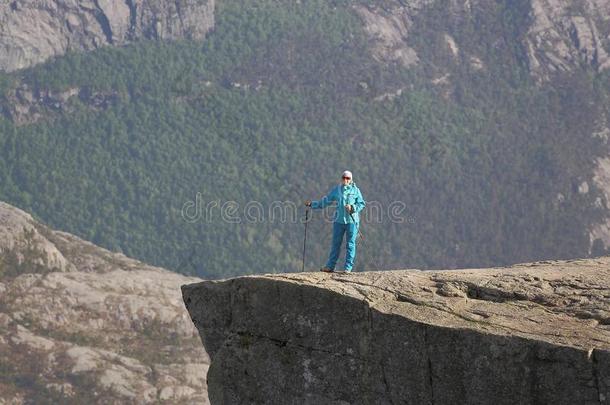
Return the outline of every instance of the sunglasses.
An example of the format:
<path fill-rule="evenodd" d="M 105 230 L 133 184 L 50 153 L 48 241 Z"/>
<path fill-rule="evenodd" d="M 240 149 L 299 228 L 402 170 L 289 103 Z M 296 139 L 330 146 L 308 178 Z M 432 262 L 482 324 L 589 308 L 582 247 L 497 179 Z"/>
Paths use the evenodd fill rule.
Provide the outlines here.
<path fill-rule="evenodd" d="M 343 177 L 343 179 L 351 180 L 351 178 L 349 177 Z"/>

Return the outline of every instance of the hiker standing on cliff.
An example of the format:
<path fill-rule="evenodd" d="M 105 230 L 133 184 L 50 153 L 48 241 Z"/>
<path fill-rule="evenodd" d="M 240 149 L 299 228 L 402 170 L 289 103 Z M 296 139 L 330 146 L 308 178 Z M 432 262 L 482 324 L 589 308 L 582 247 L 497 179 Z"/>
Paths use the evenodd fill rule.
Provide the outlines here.
<path fill-rule="evenodd" d="M 305 205 L 314 209 L 322 209 L 335 202 L 337 203 L 333 225 L 333 232 L 332 243 L 328 260 L 325 266 L 320 270 L 324 272 L 333 272 L 340 253 L 340 246 L 342 242 L 344 234 L 346 234 L 346 251 L 345 264 L 344 268 L 347 273 L 352 271 L 356 253 L 356 241 L 358 233 L 359 223 L 359 213 L 365 206 L 365 202 L 361 193 L 356 185 L 352 180 L 352 173 L 349 171 L 344 171 L 342 175 L 342 182 L 331 189 L 327 196 L 318 201 L 305 200 Z"/>

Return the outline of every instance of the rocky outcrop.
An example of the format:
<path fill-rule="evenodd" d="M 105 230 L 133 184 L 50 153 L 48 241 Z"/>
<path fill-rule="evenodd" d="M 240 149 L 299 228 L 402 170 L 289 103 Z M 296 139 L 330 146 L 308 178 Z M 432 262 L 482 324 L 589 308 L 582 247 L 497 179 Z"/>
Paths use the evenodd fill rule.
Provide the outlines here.
<path fill-rule="evenodd" d="M 362 273 L 350 275 L 311 273 L 253 276 L 221 281 L 207 281 L 182 287 L 184 301 L 212 360 L 208 375 L 209 400 L 214 404 L 396 404 L 400 403 L 419 404 L 597 404 L 610 402 L 610 257 L 595 259 L 528 263 L 501 268 L 425 272 L 416 270 Z"/>
<path fill-rule="evenodd" d="M 201 39 L 214 26 L 214 0 L 179 0 L 175 1 L 151 0 L 22 0 L 0 2 L 0 70 L 11 71 L 31 66 L 70 51 L 90 50 L 107 45 L 121 45 L 140 38 L 153 39 Z"/>
<path fill-rule="evenodd" d="M 583 65 L 588 65 L 597 70 L 602 71 L 610 68 L 610 57 L 608 53 L 610 44 L 610 33 L 608 29 L 610 22 L 610 3 L 604 0 L 587 0 L 578 2 L 557 0 L 532 0 L 532 23 L 528 32 L 526 43 L 530 68 L 533 75 L 540 80 L 546 80 L 552 73 L 571 71 Z"/>
<path fill-rule="evenodd" d="M 0 113 L 9 119 L 17 126 L 32 124 L 41 121 L 54 119 L 58 116 L 72 113 L 77 110 L 79 103 L 92 111 L 102 111 L 117 104 L 122 97 L 127 98 L 127 94 L 121 94 L 115 90 L 103 92 L 99 91 L 93 91 L 88 88 L 73 87 L 60 91 L 45 89 L 32 89 L 27 84 L 23 84 L 8 91 L 4 100 L 0 98 Z"/>
<path fill-rule="evenodd" d="M 520 41 L 531 75 L 540 82 L 548 81 L 555 74 L 573 71 L 584 66 L 588 66 L 597 71 L 608 70 L 610 65 L 610 3 L 605 0 L 531 0 L 517 7 L 529 8 L 528 19 L 521 24 L 512 28 L 517 32 L 524 32 L 514 41 Z M 421 61 L 410 39 L 414 35 L 427 35 L 420 32 L 413 32 L 416 20 L 431 7 L 437 7 L 439 2 L 432 0 L 420 0 L 410 1 L 390 0 L 381 4 L 359 5 L 354 8 L 362 20 L 365 31 L 371 39 L 371 52 L 377 60 L 388 63 L 397 63 L 407 66 L 418 65 Z M 502 8 L 486 0 L 453 0 L 442 3 L 446 21 L 438 28 L 464 27 L 465 21 L 480 18 L 475 12 L 486 9 L 491 13 L 501 12 Z M 444 37 L 443 46 L 448 56 L 460 63 L 470 65 L 474 71 L 486 68 L 481 58 L 485 55 L 462 54 L 460 50 L 461 46 L 449 32 L 433 32 Z M 425 60 L 424 65 L 434 64 L 433 60 Z M 447 66 L 434 66 L 442 71 Z M 430 24 L 422 24 L 426 27 Z"/>
<path fill-rule="evenodd" d="M 413 19 L 419 10 L 428 3 L 433 2 L 430 0 L 411 1 L 408 6 L 404 6 L 400 3 L 396 3 L 395 7 L 387 9 L 373 5 L 364 6 L 364 5 L 355 6 L 355 10 L 362 20 L 364 24 L 365 31 L 372 40 L 372 45 L 371 49 L 373 56 L 379 61 L 388 63 L 395 62 L 407 67 L 419 63 L 419 59 L 415 51 L 409 44 L 409 31 L 413 23 Z"/>
<path fill-rule="evenodd" d="M 196 331 L 184 309 L 179 290 L 181 284 L 200 281 L 147 265 L 122 255 L 110 252 L 69 234 L 49 229 L 21 210 L 0 202 L 0 386 L 0 404 L 51 403 L 207 403 L 205 380 L 208 364 L 207 355 L 201 346 Z"/>
<path fill-rule="evenodd" d="M 0 202 L 0 252 L 2 252 L 2 263 L 8 267 L 8 261 L 12 259 L 11 267 L 15 268 L 26 266 L 31 268 L 35 266 L 52 271 L 65 271 L 76 269 L 51 242 L 39 231 L 39 227 L 30 215 L 10 205 Z"/>

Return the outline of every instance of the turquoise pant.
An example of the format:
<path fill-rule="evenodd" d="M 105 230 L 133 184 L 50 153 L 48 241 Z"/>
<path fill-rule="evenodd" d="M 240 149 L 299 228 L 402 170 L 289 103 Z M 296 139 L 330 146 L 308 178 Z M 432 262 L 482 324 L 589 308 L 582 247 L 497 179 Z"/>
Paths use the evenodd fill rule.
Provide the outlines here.
<path fill-rule="evenodd" d="M 358 232 L 359 223 L 351 223 L 343 224 L 338 222 L 334 222 L 333 227 L 333 232 L 332 243 L 330 252 L 326 267 L 334 270 L 340 253 L 340 246 L 343 240 L 344 234 L 346 234 L 346 250 L 345 265 L 344 269 L 347 271 L 352 271 L 356 253 L 356 240 Z"/>

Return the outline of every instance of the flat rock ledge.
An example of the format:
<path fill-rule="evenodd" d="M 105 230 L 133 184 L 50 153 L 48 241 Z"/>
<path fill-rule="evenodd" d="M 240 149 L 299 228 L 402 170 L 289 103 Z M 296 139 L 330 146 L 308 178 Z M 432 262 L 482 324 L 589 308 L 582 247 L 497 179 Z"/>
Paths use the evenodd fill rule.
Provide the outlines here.
<path fill-rule="evenodd" d="M 499 268 L 434 271 L 404 270 L 350 274 L 299 273 L 242 277 L 223 281 L 208 281 L 182 286 L 183 299 L 212 362 L 207 376 L 210 401 L 214 404 L 589 404 L 610 404 L 610 257 L 592 259 L 534 262 Z"/>

